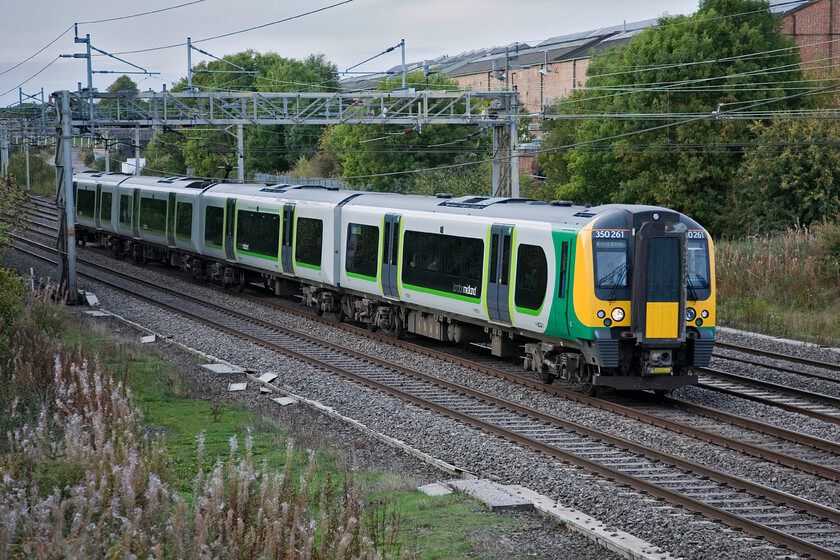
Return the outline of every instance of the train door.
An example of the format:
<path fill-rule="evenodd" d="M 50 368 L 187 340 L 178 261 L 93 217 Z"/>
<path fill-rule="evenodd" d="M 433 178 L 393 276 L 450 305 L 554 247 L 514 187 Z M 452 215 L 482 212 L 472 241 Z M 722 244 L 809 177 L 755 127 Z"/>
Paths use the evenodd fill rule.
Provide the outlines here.
<path fill-rule="evenodd" d="M 511 251 L 514 226 L 502 224 L 491 225 L 490 256 L 488 267 L 487 307 L 490 321 L 511 324 L 511 316 L 509 300 L 510 292 L 509 281 L 510 277 Z"/>
<path fill-rule="evenodd" d="M 167 212 L 167 216 L 166 223 L 168 244 L 172 247 L 175 247 L 175 235 L 176 203 L 176 193 L 168 193 Z"/>
<path fill-rule="evenodd" d="M 226 258 L 230 261 L 234 261 L 236 257 L 235 254 L 235 248 L 236 214 L 237 202 L 235 198 L 226 198 L 225 215 L 225 233 L 224 246 Z"/>
<path fill-rule="evenodd" d="M 664 222 L 649 222 L 642 225 L 636 236 L 635 261 L 641 264 L 635 268 L 633 275 L 633 286 L 632 324 L 635 331 L 643 334 L 642 341 L 684 340 L 685 333 L 685 233 L 674 231 Z"/>
<path fill-rule="evenodd" d="M 141 200 L 141 192 L 139 188 L 135 188 L 132 193 L 133 197 L 132 204 L 132 225 L 133 235 L 136 239 L 140 237 L 139 229 Z"/>
<path fill-rule="evenodd" d="M 101 228 L 101 211 L 102 191 L 102 187 L 101 183 L 96 185 L 95 201 L 94 210 L 95 224 L 97 229 Z"/>
<path fill-rule="evenodd" d="M 294 233 L 294 226 L 295 204 L 285 204 L 283 207 L 282 230 L 281 257 L 281 263 L 282 271 L 287 274 L 294 274 L 293 261 Z"/>
<path fill-rule="evenodd" d="M 569 314 L 570 301 L 571 269 L 570 263 L 572 260 L 571 249 L 572 245 L 571 238 L 559 242 L 559 254 L 557 260 L 557 293 L 558 303 L 555 314 L 556 328 L 560 335 L 569 334 L 569 322 L 568 318 Z"/>
<path fill-rule="evenodd" d="M 401 216 L 394 214 L 386 214 L 384 220 L 384 224 L 381 260 L 381 281 L 384 296 L 399 298 L 398 279 L 398 261 L 400 250 Z"/>

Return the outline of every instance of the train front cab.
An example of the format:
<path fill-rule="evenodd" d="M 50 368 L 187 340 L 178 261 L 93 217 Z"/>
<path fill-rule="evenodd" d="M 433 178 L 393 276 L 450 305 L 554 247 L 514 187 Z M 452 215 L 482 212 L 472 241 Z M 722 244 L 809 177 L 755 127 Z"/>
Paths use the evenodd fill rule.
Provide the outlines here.
<path fill-rule="evenodd" d="M 669 390 L 696 383 L 698 378 L 688 368 L 708 365 L 714 342 L 714 278 L 713 247 L 708 235 L 700 226 L 683 215 L 662 209 L 647 209 L 631 213 L 623 210 L 609 213 L 582 229 L 578 244 L 579 254 L 589 256 L 576 279 L 574 304 L 579 337 L 593 341 L 583 345 L 587 361 L 598 365 L 591 378 L 592 385 L 627 390 Z"/>

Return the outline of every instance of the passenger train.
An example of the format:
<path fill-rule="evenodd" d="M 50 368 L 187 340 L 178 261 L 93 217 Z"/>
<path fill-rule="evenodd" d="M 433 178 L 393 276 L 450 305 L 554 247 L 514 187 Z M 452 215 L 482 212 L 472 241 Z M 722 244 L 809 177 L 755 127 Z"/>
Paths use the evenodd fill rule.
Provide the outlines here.
<path fill-rule="evenodd" d="M 202 180 L 85 172 L 74 174 L 77 239 L 109 246 L 117 255 L 162 262 L 191 272 L 196 277 L 241 287 L 258 282 L 278 295 L 299 294 L 308 307 L 399 336 L 407 332 L 443 341 L 487 345 L 495 356 L 523 359 L 526 368 L 538 372 L 546 383 L 558 378 L 591 392 L 605 386 L 621 390 L 669 391 L 698 381 L 690 367 L 707 365 L 715 343 L 715 275 L 712 239 L 692 218 L 661 207 L 612 204 L 592 207 L 557 201 L 549 203 L 518 198 L 426 196 L 365 192 L 310 186 L 214 183 Z"/>

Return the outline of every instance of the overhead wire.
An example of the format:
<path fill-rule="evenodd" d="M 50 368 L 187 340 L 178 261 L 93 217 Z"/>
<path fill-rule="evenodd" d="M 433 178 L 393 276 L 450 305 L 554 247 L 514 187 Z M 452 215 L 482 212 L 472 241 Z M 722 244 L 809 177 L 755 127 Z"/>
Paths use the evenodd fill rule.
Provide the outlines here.
<path fill-rule="evenodd" d="M 299 14 L 278 20 L 236 31 L 199 39 L 190 41 L 194 44 L 228 37 L 283 23 L 328 10 L 355 1 L 353 0 L 342 0 L 342 1 L 326 6 Z M 173 44 L 150 48 L 125 51 L 118 52 L 113 54 L 132 54 L 150 52 L 167 49 L 186 46 L 186 42 Z"/>
<path fill-rule="evenodd" d="M 644 128 L 599 138 L 536 150 L 532 154 L 537 154 L 568 150 L 574 148 L 592 145 L 655 131 L 667 129 L 704 120 L 719 119 L 727 114 L 734 113 L 756 107 L 796 98 L 801 97 L 809 93 L 813 94 L 822 93 L 840 88 L 840 83 L 829 86 L 818 88 L 811 92 L 804 92 L 762 100 L 745 107 L 689 118 L 679 121 Z M 474 162 L 465 162 L 434 167 L 400 171 L 350 176 L 344 176 L 345 180 L 364 179 L 391 176 L 417 174 L 422 172 L 452 169 L 482 164 L 494 161 L 492 158 Z"/>

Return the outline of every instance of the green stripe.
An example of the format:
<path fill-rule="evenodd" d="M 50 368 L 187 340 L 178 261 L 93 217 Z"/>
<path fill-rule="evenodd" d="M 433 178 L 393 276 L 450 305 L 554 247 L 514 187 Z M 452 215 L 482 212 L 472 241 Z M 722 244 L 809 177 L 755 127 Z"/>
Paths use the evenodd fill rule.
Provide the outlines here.
<path fill-rule="evenodd" d="M 539 316 L 545 303 L 545 297 L 540 307 L 536 310 L 526 309 L 528 308 L 522 308 L 518 306 L 515 306 L 515 310 L 519 313 L 535 316 Z"/>
<path fill-rule="evenodd" d="M 246 255 L 251 257 L 269 260 L 274 262 L 278 262 L 278 257 L 242 250 L 241 249 L 236 252 L 239 254 Z"/>
<path fill-rule="evenodd" d="M 376 277 L 355 273 L 349 271 L 345 271 L 347 276 L 349 277 L 372 282 L 378 282 Z"/>
<path fill-rule="evenodd" d="M 321 266 L 317 265 L 313 265 L 294 260 L 295 267 L 301 267 L 320 271 L 321 270 Z"/>

